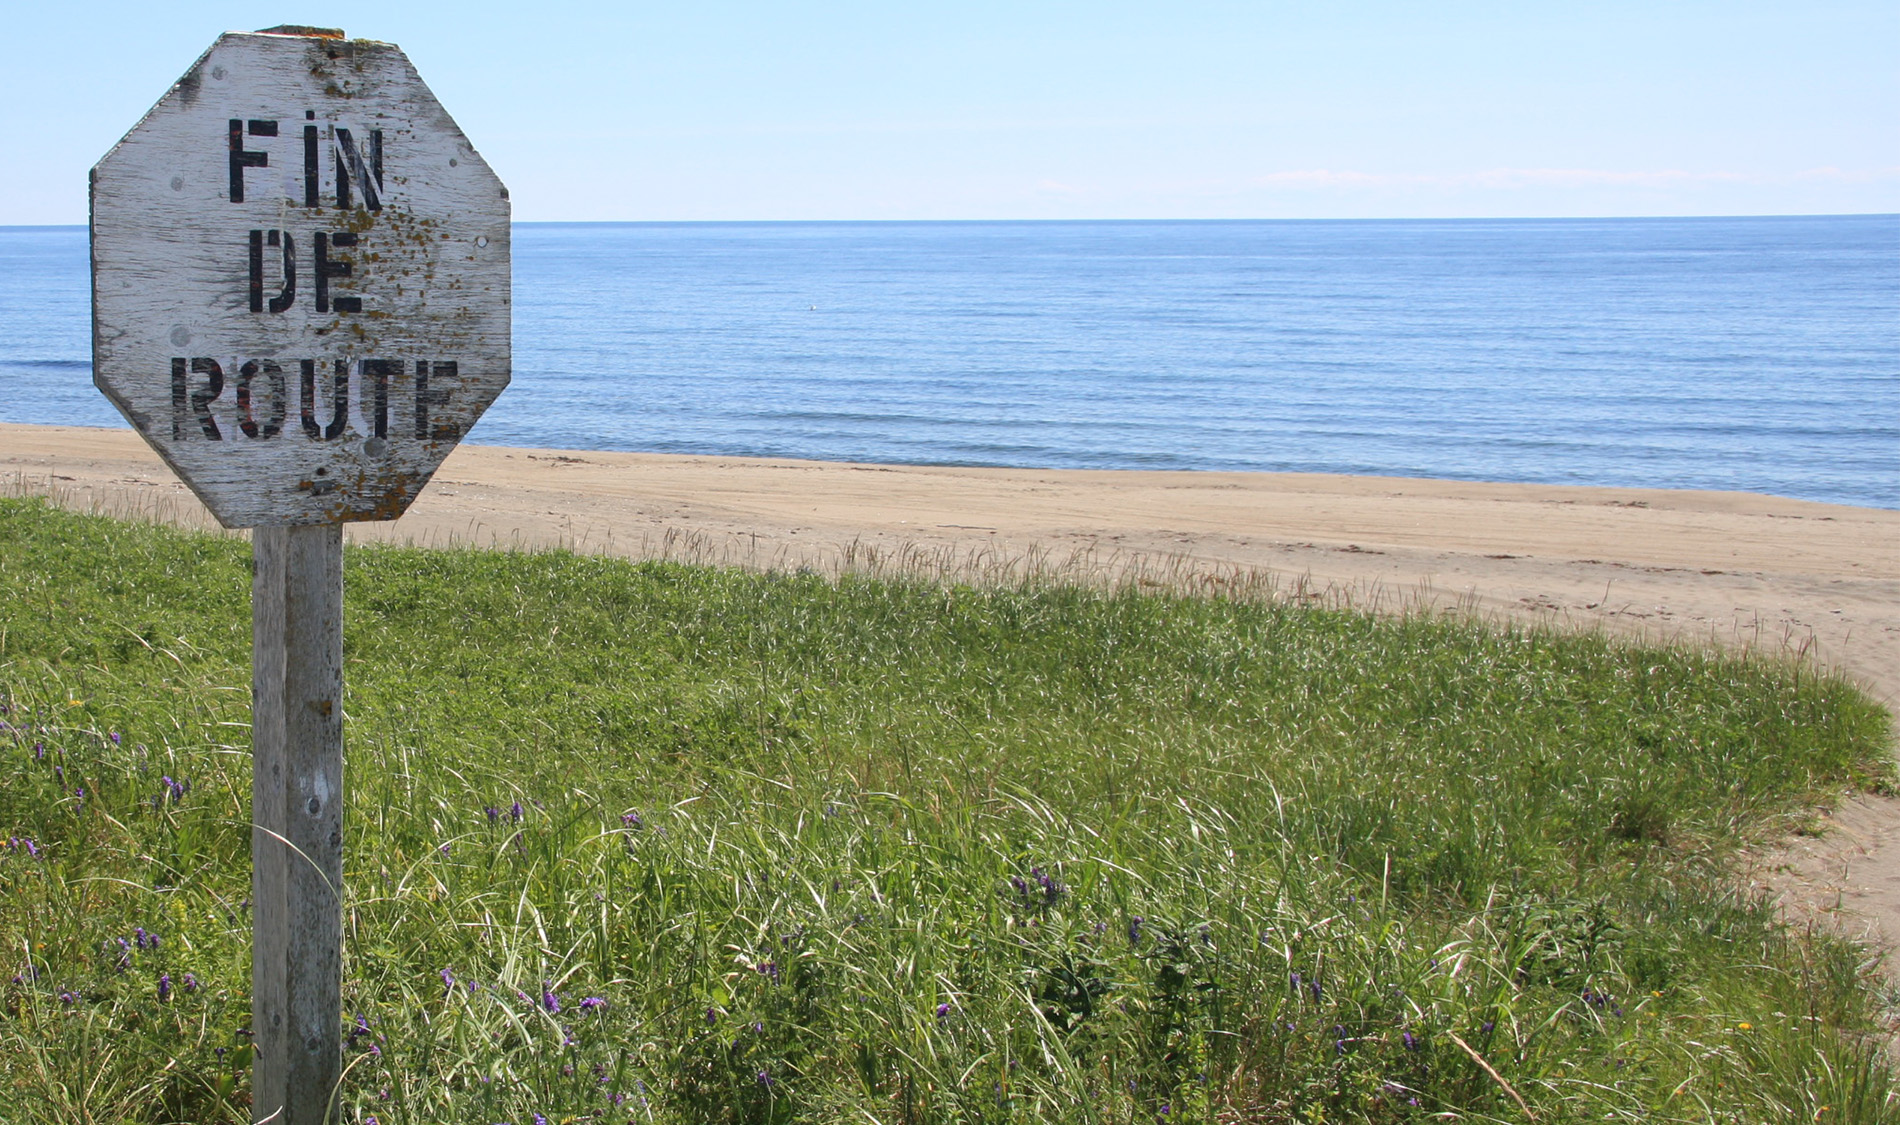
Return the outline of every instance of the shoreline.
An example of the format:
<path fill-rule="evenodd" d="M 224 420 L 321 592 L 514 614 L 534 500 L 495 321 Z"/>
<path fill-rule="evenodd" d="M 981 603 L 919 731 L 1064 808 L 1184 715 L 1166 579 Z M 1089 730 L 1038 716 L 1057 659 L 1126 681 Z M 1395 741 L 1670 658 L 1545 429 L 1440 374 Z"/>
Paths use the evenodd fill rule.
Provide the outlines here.
<path fill-rule="evenodd" d="M 1028 566 L 1269 576 L 1281 587 L 1333 592 L 1356 604 L 1424 604 L 1513 619 L 1752 648 L 1804 650 L 1900 711 L 1900 512 L 1736 492 L 1452 481 L 1422 478 L 1178 470 L 1031 469 L 895 465 L 463 445 L 452 453 L 406 515 L 390 524 L 348 524 L 350 540 L 516 547 L 558 546 L 635 558 L 663 554 L 752 567 L 896 565 L 935 570 Z M 216 523 L 132 430 L 0 423 L 0 477 L 13 478 L 8 491 L 54 492 L 71 505 L 207 527 Z"/>

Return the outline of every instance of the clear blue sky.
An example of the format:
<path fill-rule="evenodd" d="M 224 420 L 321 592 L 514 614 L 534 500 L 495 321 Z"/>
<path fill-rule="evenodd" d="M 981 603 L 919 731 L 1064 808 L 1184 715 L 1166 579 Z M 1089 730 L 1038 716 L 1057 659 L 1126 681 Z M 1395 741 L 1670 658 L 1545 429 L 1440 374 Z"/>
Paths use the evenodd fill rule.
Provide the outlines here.
<path fill-rule="evenodd" d="M 8 96 L 0 104 L 0 224 L 84 222 L 86 171 L 222 30 L 312 22 L 399 44 L 511 188 L 518 220 L 1170 218 L 1742 214 L 1900 211 L 1900 2 L 1445 2 L 1015 2 L 745 3 L 326 3 L 302 11 L 272 3 L 22 1 L 6 18 Z"/>

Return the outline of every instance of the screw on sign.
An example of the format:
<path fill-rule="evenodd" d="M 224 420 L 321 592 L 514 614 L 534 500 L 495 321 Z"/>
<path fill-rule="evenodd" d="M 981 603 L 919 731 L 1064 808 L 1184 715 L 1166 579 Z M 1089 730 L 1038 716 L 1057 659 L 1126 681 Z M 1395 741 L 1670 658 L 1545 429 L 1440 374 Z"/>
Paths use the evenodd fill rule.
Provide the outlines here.
<path fill-rule="evenodd" d="M 304 26 L 223 35 L 92 170 L 94 373 L 99 388 L 226 527 L 253 527 L 253 1043 L 253 1120 L 307 1125 L 334 1120 L 341 1071 L 342 689 L 342 523 L 398 518 L 454 446 L 508 383 L 510 371 L 510 230 L 507 192 L 397 47 Z"/>

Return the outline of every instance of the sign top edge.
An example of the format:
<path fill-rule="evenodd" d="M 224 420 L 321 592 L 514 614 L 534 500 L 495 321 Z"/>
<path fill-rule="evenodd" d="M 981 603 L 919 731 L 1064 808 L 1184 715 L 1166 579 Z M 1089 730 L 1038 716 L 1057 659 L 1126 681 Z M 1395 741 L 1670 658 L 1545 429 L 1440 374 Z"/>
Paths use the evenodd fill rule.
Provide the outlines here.
<path fill-rule="evenodd" d="M 346 36 L 338 29 L 314 28 L 300 28 L 296 30 L 265 29 L 257 31 L 229 30 L 219 34 L 216 45 L 229 40 L 251 40 L 275 43 L 294 42 L 310 45 L 323 44 L 351 49 L 372 48 L 387 48 L 401 50 L 395 43 L 369 38 Z"/>
<path fill-rule="evenodd" d="M 302 25 L 292 25 L 286 24 L 264 29 L 257 29 L 256 34 L 268 34 L 298 37 L 336 39 L 344 39 L 348 37 L 341 28 L 327 28 Z"/>

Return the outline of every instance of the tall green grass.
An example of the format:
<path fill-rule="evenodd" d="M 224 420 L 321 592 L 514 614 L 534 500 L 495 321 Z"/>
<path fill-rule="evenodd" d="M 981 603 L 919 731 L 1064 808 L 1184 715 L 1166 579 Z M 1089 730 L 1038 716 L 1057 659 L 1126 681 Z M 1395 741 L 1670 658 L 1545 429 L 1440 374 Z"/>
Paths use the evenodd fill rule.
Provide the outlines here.
<path fill-rule="evenodd" d="M 576 556 L 387 548 L 351 551 L 346 566 L 346 1004 L 351 1026 L 341 1118 L 353 1122 L 710 1121 L 1882 1121 L 1897 1112 L 1871 955 L 1826 934 L 1792 933 L 1733 888 L 1725 863 L 1736 846 L 1781 831 L 1808 801 L 1890 780 L 1890 720 L 1865 697 L 1800 665 L 1457 622 L 1033 582 L 1007 587 L 738 571 Z M 0 835 L 0 951 L 11 962 L 0 1021 L 0 1121 L 248 1121 L 248 551 L 245 543 L 0 501 Z"/>

